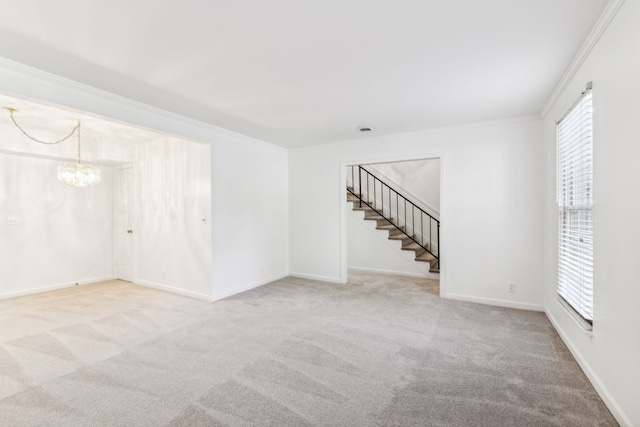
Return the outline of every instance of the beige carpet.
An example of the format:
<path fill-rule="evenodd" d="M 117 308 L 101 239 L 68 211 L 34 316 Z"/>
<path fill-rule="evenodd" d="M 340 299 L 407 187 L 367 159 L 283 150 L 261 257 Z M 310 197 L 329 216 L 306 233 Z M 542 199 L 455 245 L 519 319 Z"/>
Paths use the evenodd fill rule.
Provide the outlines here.
<path fill-rule="evenodd" d="M 437 297 L 437 282 L 352 272 L 348 286 L 288 278 L 213 304 L 120 282 L 110 282 L 0 301 L 0 426 L 460 426 L 616 426 L 613 419 L 543 314 L 444 300 Z"/>

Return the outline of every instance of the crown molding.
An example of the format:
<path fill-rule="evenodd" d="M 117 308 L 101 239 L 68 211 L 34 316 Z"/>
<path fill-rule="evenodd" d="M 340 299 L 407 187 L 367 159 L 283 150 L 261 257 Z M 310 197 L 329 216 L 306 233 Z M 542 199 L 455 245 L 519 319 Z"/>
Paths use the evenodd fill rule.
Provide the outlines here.
<path fill-rule="evenodd" d="M 598 20 L 585 40 L 581 47 L 550 96 L 540 113 L 540 117 L 545 117 L 578 71 L 604 33 L 615 16 L 625 1 L 626 0 L 610 0 Z"/>
<path fill-rule="evenodd" d="M 18 88 L 9 88 L 0 86 L 0 90 L 7 91 L 7 95 L 43 102 L 53 105 L 59 105 L 81 111 L 85 111 L 82 106 L 63 104 L 55 100 L 57 94 L 62 93 L 66 95 L 79 94 L 84 95 L 85 101 L 89 99 L 96 108 L 89 112 L 112 120 L 158 132 L 199 142 L 205 142 L 210 143 L 221 137 L 228 137 L 287 152 L 286 148 L 249 136 L 194 119 L 156 107 L 79 82 L 63 77 L 20 63 L 0 57 L 0 75 L 10 73 L 27 82 L 31 93 L 25 93 Z M 128 121 L 126 117 L 116 117 L 104 111 L 109 105 L 118 109 L 137 113 L 146 119 Z M 33 87 L 46 87 L 46 95 L 40 96 L 32 90 Z"/>

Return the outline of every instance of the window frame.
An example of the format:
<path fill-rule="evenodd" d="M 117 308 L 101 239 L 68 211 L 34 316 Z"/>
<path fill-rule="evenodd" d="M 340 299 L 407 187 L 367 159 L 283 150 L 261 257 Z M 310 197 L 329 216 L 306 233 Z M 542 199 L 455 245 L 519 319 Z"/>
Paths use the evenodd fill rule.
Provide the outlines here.
<path fill-rule="evenodd" d="M 583 325 L 587 330 L 591 330 L 593 325 L 594 266 L 593 251 L 594 222 L 593 213 L 593 102 L 590 82 L 579 99 L 556 124 L 556 197 L 558 212 L 557 245 L 557 266 L 556 291 L 561 302 Z"/>

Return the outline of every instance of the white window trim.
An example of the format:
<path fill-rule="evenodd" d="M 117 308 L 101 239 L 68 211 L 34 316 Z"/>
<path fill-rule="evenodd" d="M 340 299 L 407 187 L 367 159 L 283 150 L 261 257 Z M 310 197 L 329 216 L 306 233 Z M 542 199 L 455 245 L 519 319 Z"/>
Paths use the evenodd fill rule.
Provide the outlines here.
<path fill-rule="evenodd" d="M 575 309 L 566 302 L 562 297 L 558 295 L 556 301 L 569 316 L 576 324 L 580 330 L 588 336 L 593 336 L 593 325 L 585 320 L 582 316 L 577 313 Z"/>
<path fill-rule="evenodd" d="M 578 323 L 583 330 L 592 332 L 593 314 L 593 295 L 594 291 L 593 270 L 594 265 L 593 238 L 594 231 L 593 208 L 593 111 L 591 93 L 591 82 L 579 99 L 557 123 L 556 150 L 557 155 L 556 168 L 556 189 L 558 213 L 557 244 L 557 276 L 556 289 L 559 303 Z M 566 220 L 568 213 L 571 219 Z"/>

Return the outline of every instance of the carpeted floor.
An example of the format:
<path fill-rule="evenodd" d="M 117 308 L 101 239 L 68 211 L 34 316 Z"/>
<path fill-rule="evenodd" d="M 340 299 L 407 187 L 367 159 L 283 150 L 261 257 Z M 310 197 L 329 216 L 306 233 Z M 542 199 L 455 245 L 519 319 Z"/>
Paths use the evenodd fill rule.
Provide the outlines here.
<path fill-rule="evenodd" d="M 348 286 L 288 278 L 212 304 L 122 282 L 109 282 L 0 301 L 0 426 L 466 426 L 616 426 L 615 421 L 543 314 L 439 299 L 436 281 L 352 272 Z"/>

